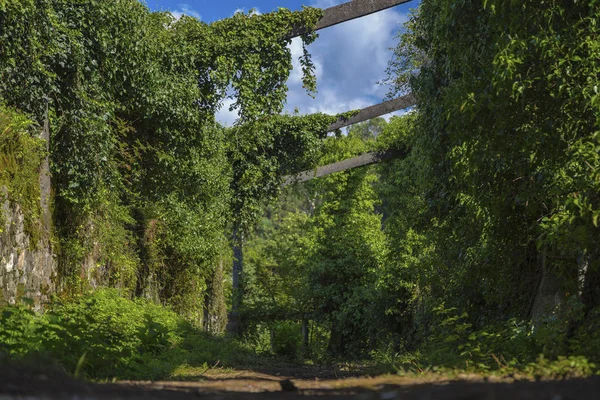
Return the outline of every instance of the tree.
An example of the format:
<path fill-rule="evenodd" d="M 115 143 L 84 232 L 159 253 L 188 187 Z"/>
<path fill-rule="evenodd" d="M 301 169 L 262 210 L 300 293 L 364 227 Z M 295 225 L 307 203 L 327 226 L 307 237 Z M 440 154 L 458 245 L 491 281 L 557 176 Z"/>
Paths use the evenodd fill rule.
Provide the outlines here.
<path fill-rule="evenodd" d="M 203 317 L 202 298 L 219 273 L 227 241 L 225 231 L 231 216 L 240 204 L 252 203 L 254 194 L 271 193 L 278 175 L 272 169 L 293 167 L 295 145 L 311 146 L 323 131 L 314 127 L 317 117 L 290 119 L 291 123 L 302 121 L 313 128 L 300 131 L 307 137 L 289 135 L 276 115 L 282 110 L 287 88 L 285 84 L 292 66 L 288 35 L 291 26 L 305 26 L 309 29 L 302 37 L 305 44 L 317 37 L 311 31 L 322 12 L 311 7 L 295 13 L 284 9 L 264 15 L 238 13 L 233 17 L 210 25 L 188 17 L 177 19 L 165 12 L 152 13 L 138 0 L 109 2 L 96 0 L 42 0 L 31 3 L 13 0 L 0 4 L 0 95 L 7 104 L 30 114 L 39 123 L 48 104 L 52 130 L 51 151 L 59 272 L 62 291 L 78 291 L 94 285 L 118 286 L 127 295 L 147 296 L 172 305 L 198 323 Z M 231 95 L 244 123 L 256 128 L 259 119 L 266 118 L 268 137 L 240 133 L 241 127 L 228 131 L 216 124 L 214 114 Z M 307 90 L 315 91 L 315 79 L 308 51 L 301 58 Z M 243 171 L 238 166 L 257 176 L 241 191 Z"/>
<path fill-rule="evenodd" d="M 385 119 L 381 117 L 377 117 L 370 120 L 353 125 L 348 129 L 348 136 L 353 137 L 357 137 L 364 141 L 376 139 L 380 135 L 386 124 Z"/>
<path fill-rule="evenodd" d="M 437 260 L 433 277 L 443 278 L 444 284 L 433 297 L 467 310 L 477 323 L 515 316 L 539 320 L 564 303 L 567 293 L 588 292 L 589 286 L 579 287 L 578 274 L 585 268 L 588 282 L 596 282 L 597 267 L 582 268 L 596 264 L 599 233 L 597 226 L 598 201 L 597 190 L 598 141 L 597 68 L 593 54 L 596 42 L 590 39 L 598 33 L 594 20 L 600 11 L 596 3 L 548 2 L 525 1 L 516 7 L 509 2 L 490 1 L 474 2 L 425 0 L 407 26 L 408 31 L 399 44 L 389 70 L 397 91 L 411 87 L 419 101 L 412 149 L 423 155 L 423 192 L 432 229 L 426 234 L 435 246 Z M 597 304 L 592 295 L 582 295 L 581 300 L 591 307 Z M 550 301 L 561 298 L 558 304 Z"/>
<path fill-rule="evenodd" d="M 376 176 L 371 168 L 363 168 L 331 175 L 314 182 L 317 188 L 318 198 L 318 205 L 315 211 L 314 224 L 316 247 L 310 257 L 309 290 L 315 312 L 315 319 L 327 322 L 331 328 L 328 351 L 333 354 L 357 353 L 365 349 L 368 343 L 373 342 L 375 332 L 371 330 L 373 320 L 378 318 L 374 311 L 376 294 L 375 277 L 381 265 L 384 250 L 384 238 L 381 229 L 381 216 L 377 213 L 375 208 L 378 203 L 372 184 L 376 180 Z M 328 138 L 326 145 L 326 155 L 321 162 L 326 164 L 364 152 L 365 144 L 361 139 L 354 137 Z"/>

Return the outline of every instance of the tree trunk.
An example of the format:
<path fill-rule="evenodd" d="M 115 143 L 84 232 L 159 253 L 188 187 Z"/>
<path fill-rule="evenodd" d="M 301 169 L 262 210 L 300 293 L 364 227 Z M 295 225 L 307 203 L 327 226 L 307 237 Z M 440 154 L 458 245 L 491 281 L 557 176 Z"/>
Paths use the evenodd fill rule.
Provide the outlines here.
<path fill-rule="evenodd" d="M 243 236 L 239 224 L 235 223 L 233 229 L 232 241 L 233 243 L 233 257 L 232 290 L 232 307 L 227 326 L 227 332 L 236 335 L 239 333 L 241 324 L 240 315 L 240 307 L 242 302 L 243 290 L 241 283 L 243 276 L 243 251 L 242 247 L 243 241 Z"/>
<path fill-rule="evenodd" d="M 224 292 L 223 281 L 224 276 L 223 259 L 222 256 L 215 268 L 212 277 L 208 283 L 205 295 L 204 308 L 204 329 L 208 332 L 215 334 L 223 333 L 227 324 L 227 315 Z"/>
<path fill-rule="evenodd" d="M 532 308 L 530 317 L 535 327 L 551 315 L 557 312 L 564 302 L 564 294 L 561 288 L 560 279 L 548 261 L 547 251 L 545 248 L 540 255 L 540 260 L 542 276 Z"/>
<path fill-rule="evenodd" d="M 330 338 L 328 345 L 328 349 L 327 350 L 329 354 L 334 355 L 343 355 L 345 352 L 345 343 L 344 336 L 338 321 L 334 319 L 331 329 Z"/>

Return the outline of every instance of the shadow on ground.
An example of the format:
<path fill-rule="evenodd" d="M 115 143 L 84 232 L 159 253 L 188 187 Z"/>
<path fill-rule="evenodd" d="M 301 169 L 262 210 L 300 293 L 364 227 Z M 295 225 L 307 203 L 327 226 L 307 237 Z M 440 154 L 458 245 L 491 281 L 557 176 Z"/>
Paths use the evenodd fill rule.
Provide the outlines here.
<path fill-rule="evenodd" d="M 14 365 L 2 364 L 0 368 L 0 399 L 20 399 L 24 398 L 43 399 L 196 399 L 199 395 L 206 399 L 286 399 L 298 397 L 305 399 L 338 399 L 342 398 L 357 399 L 448 400 L 452 399 L 469 400 L 523 400 L 528 399 L 559 400 L 596 399 L 600 391 L 600 377 L 578 380 L 537 382 L 488 383 L 484 382 L 450 381 L 431 377 L 418 379 L 393 376 L 370 378 L 352 378 L 331 380 L 307 379 L 291 379 L 292 385 L 283 390 L 280 382 L 285 378 L 251 371 L 241 371 L 239 376 L 206 376 L 203 380 L 184 382 L 123 382 L 116 384 L 96 384 L 79 381 L 59 372 Z"/>

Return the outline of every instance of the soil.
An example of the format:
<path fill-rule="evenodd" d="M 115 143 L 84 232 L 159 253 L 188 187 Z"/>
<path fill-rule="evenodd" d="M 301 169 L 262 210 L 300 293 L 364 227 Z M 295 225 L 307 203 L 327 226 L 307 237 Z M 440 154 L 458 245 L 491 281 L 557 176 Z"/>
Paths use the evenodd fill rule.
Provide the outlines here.
<path fill-rule="evenodd" d="M 336 373 L 306 369 L 286 369 L 267 371 L 232 371 L 212 370 L 186 381 L 148 382 L 136 382 L 128 381 L 109 384 L 90 383 L 77 380 L 57 372 L 6 365 L 0 365 L 0 399 L 144 399 L 187 400 L 201 398 L 209 400 L 264 399 L 288 399 L 300 397 L 304 399 L 340 399 L 344 398 L 366 400 L 374 399 L 391 400 L 397 399 L 408 400 L 523 400 L 528 399 L 561 400 L 600 399 L 600 377 L 586 379 L 539 382 L 517 381 L 513 378 L 483 378 L 473 375 L 465 375 L 453 380 L 436 375 L 414 378 L 387 375 L 378 377 L 335 377 Z"/>

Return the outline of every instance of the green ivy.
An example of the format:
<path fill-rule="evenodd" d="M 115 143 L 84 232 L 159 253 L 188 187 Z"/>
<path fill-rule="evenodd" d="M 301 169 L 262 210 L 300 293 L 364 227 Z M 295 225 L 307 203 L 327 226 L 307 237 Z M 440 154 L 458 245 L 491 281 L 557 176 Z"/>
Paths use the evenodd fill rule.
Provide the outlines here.
<path fill-rule="evenodd" d="M 469 313 L 479 323 L 512 317 L 529 318 L 542 276 L 557 282 L 556 293 L 564 304 L 569 294 L 580 292 L 588 310 L 599 304 L 597 291 L 598 251 L 600 240 L 597 215 L 600 209 L 598 170 L 600 166 L 598 135 L 600 111 L 597 94 L 599 70 L 596 62 L 599 6 L 597 2 L 546 2 L 466 1 L 424 0 L 407 25 L 407 33 L 400 41 L 389 70 L 394 92 L 410 89 L 420 101 L 409 146 L 419 155 L 418 193 L 426 205 L 422 216 L 411 227 L 435 248 L 434 256 L 427 261 L 418 291 L 435 297 L 433 303 L 443 301 Z M 585 263 L 589 264 L 586 287 L 579 287 L 578 272 Z M 432 297 L 422 296 L 423 305 Z"/>
<path fill-rule="evenodd" d="M 317 38 L 311 30 L 322 15 L 320 10 L 309 7 L 295 13 L 283 8 L 270 14 L 236 13 L 232 18 L 207 24 L 190 17 L 176 19 L 167 12 L 152 12 L 138 0 L 103 1 L 99 0 L 10 0 L 0 3 L 0 97 L 39 122 L 48 103 L 51 126 L 51 163 L 55 200 L 54 218 L 59 239 L 58 254 L 62 287 L 80 290 L 89 284 L 117 286 L 126 289 L 126 293 L 151 296 L 173 304 L 182 312 L 190 310 L 190 299 L 201 297 L 226 246 L 224 233 L 228 218 L 244 207 L 243 218 L 249 226 L 254 205 L 273 194 L 278 174 L 306 165 L 318 147 L 316 138 L 323 134 L 325 117 L 277 117 L 283 109 L 287 90 L 286 84 L 292 65 L 289 32 L 294 25 L 310 28 L 302 38 L 304 47 Z M 240 116 L 238 126 L 229 131 L 216 124 L 214 115 L 229 97 Z M 314 67 L 306 48 L 300 61 L 304 75 L 304 85 L 310 94 L 316 91 Z M 245 168 L 256 176 L 237 182 Z M 191 315 L 198 321 L 201 304 L 195 303 Z M 263 124 L 260 134 L 251 130 Z M 298 127 L 301 133 L 289 133 Z"/>
<path fill-rule="evenodd" d="M 232 184 L 234 221 L 240 224 L 247 232 L 254 225 L 264 204 L 275 199 L 280 192 L 284 176 L 291 175 L 315 167 L 320 158 L 323 141 L 327 134 L 327 129 L 337 118 L 323 114 L 313 114 L 308 116 L 273 115 L 232 128 L 229 132 L 230 154 L 229 158 L 232 163 L 233 175 Z"/>
<path fill-rule="evenodd" d="M 37 241 L 42 229 L 40 220 L 41 212 L 39 177 L 41 165 L 46 155 L 44 141 L 35 136 L 39 134 L 35 125 L 30 119 L 13 109 L 0 105 L 0 206 L 7 200 L 10 208 L 18 205 L 24 217 L 25 232 L 30 235 L 32 247 L 37 245 Z M 0 208 L 0 234 L 5 228 L 5 215 Z"/>

